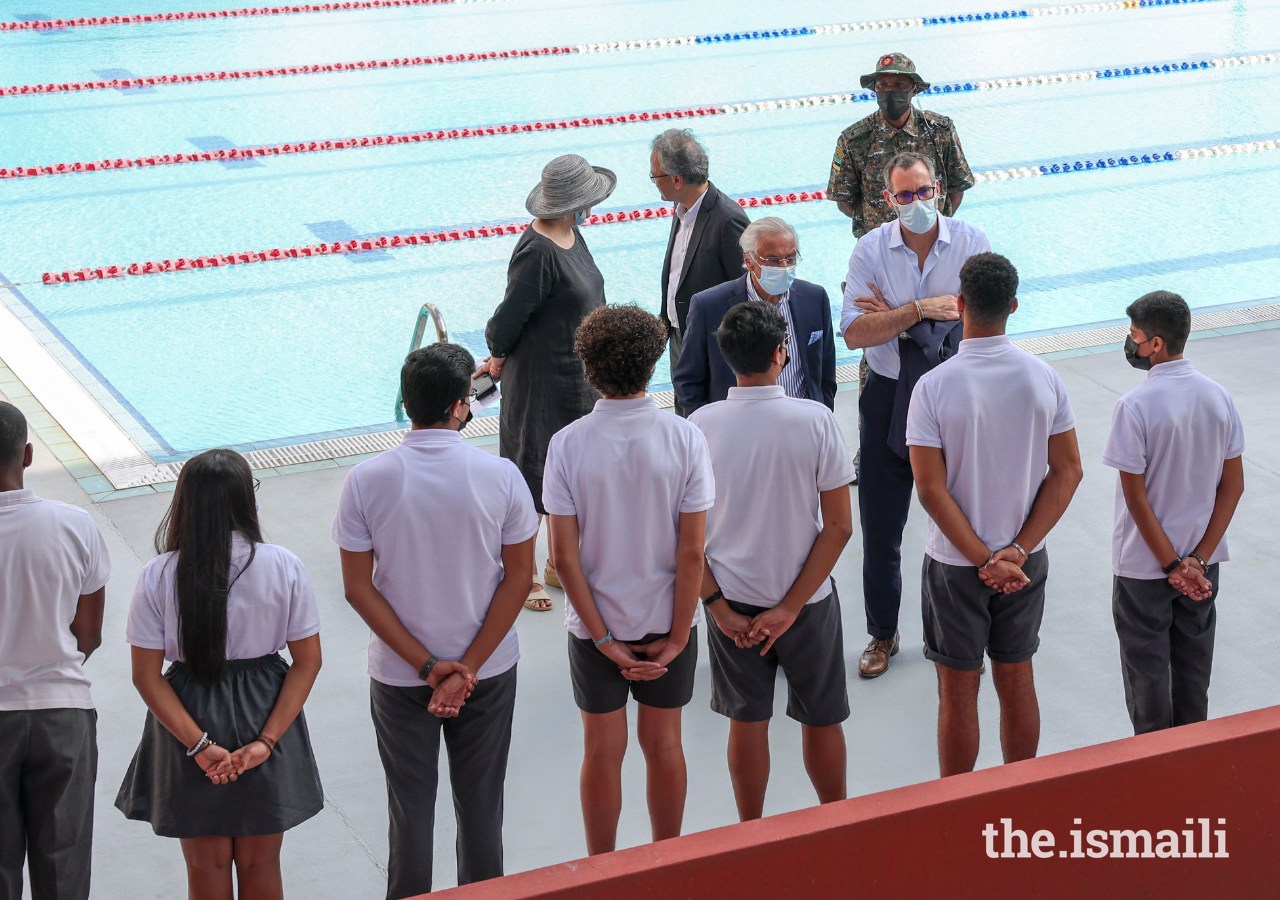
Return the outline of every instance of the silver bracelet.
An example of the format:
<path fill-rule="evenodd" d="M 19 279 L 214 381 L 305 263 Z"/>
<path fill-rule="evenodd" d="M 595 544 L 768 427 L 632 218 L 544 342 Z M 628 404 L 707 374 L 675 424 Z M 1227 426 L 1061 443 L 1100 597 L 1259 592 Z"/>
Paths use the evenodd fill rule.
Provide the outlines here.
<path fill-rule="evenodd" d="M 194 757 L 204 749 L 212 744 L 208 736 L 208 732 L 203 732 L 199 740 L 193 747 L 186 752 L 187 757 Z"/>
<path fill-rule="evenodd" d="M 1010 546 L 1018 550 L 1024 556 L 1024 560 L 1029 560 L 1029 554 L 1017 541 L 1012 541 Z"/>

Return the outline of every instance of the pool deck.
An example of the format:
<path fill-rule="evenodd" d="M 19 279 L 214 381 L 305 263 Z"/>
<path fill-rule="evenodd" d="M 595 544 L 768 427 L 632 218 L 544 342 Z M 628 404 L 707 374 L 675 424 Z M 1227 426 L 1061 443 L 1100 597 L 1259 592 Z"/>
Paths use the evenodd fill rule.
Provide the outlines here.
<path fill-rule="evenodd" d="M 265 478 L 258 498 L 267 537 L 299 554 L 319 593 L 326 663 L 306 709 L 328 799 L 323 812 L 288 835 L 284 852 L 286 891 L 295 897 L 374 900 L 385 895 L 386 795 L 368 712 L 367 629 L 342 598 L 338 554 L 328 531 L 346 467 L 332 465 Z M 1110 547 L 1115 475 L 1100 462 L 1114 400 L 1143 380 L 1114 346 L 1051 359 L 1067 385 L 1075 411 L 1086 475 L 1074 502 L 1049 540 L 1052 563 L 1037 672 L 1043 724 L 1042 755 L 1129 736 L 1110 606 Z M 1251 326 L 1235 334 L 1200 333 L 1188 347 L 1188 359 L 1231 391 L 1246 425 L 1246 492 L 1230 532 L 1234 560 L 1225 566 L 1211 714 L 1220 716 L 1280 703 L 1280 635 L 1274 610 L 1273 536 L 1280 531 L 1280 413 L 1274 375 L 1280 329 Z M 131 683 L 123 635 L 126 610 L 140 567 L 152 554 L 151 537 L 169 497 L 152 492 L 95 504 L 59 451 L 36 439 L 36 459 L 26 482 L 42 496 L 87 507 L 106 536 L 115 568 L 108 590 L 104 645 L 88 665 L 99 713 L 100 760 L 96 818 L 95 897 L 179 897 L 185 875 L 177 842 L 155 837 L 146 824 L 126 821 L 111 804 L 140 733 L 145 709 Z M 507 790 L 505 841 L 508 872 L 579 858 L 586 852 L 576 791 L 582 736 L 569 685 L 560 592 L 553 591 L 557 611 L 548 615 L 525 612 L 518 621 L 523 655 Z M 922 651 L 917 585 L 926 516 L 916 503 L 905 534 L 902 651 L 886 675 L 873 681 L 850 679 L 849 790 L 854 796 L 937 778 L 935 676 Z M 727 721 L 708 709 L 709 681 L 704 644 L 694 701 L 686 710 L 684 740 L 690 775 L 685 829 L 692 832 L 736 821 L 725 758 Z M 783 715 L 785 692 L 779 691 L 768 815 L 815 803 L 801 763 L 798 726 Z M 859 537 L 856 533 L 835 572 L 843 594 L 847 664 L 852 674 L 863 645 Z M 620 846 L 648 840 L 641 755 L 634 745 L 626 760 Z M 451 798 L 442 788 L 436 815 L 436 888 L 455 884 Z M 979 767 L 999 764 L 995 693 L 986 685 L 980 699 L 983 739 Z M 837 397 L 837 415 L 851 442 L 856 438 L 856 393 L 847 390 Z M 17 387 L 0 381 L 0 394 Z"/>

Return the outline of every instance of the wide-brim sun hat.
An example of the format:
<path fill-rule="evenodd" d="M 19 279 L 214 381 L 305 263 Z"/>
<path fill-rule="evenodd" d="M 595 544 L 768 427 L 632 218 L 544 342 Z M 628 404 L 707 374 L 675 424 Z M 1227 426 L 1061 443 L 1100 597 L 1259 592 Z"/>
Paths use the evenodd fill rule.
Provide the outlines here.
<path fill-rule="evenodd" d="M 593 206 L 607 198 L 615 190 L 617 179 L 615 173 L 609 169 L 592 166 L 583 158 L 575 154 L 567 154 L 554 159 L 543 168 L 539 184 L 530 192 L 526 200 L 526 210 L 535 217 L 548 219 L 561 218 Z"/>

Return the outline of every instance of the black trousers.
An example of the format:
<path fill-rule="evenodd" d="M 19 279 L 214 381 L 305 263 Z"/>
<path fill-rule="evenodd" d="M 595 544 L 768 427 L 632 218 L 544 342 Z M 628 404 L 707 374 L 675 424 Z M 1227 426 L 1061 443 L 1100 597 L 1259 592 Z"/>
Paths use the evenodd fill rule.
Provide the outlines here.
<path fill-rule="evenodd" d="M 63 709 L 0 711 L 0 900 L 22 900 L 24 856 L 30 873 L 32 900 L 87 900 L 90 890 L 93 816 L 97 761 L 95 710 Z"/>
<path fill-rule="evenodd" d="M 1205 575 L 1213 586 L 1212 595 L 1204 601 L 1194 601 L 1177 591 L 1164 578 L 1150 580 L 1115 577 L 1113 581 L 1113 616 L 1119 640 L 1126 704 L 1136 735 L 1208 719 L 1208 696 L 1216 627 L 1216 599 L 1219 587 L 1219 564 L 1210 565 Z"/>
<path fill-rule="evenodd" d="M 683 344 L 683 334 L 674 324 L 669 332 L 669 371 L 673 374 L 681 355 Z M 682 418 L 687 417 L 677 395 L 674 401 L 674 413 Z"/>
<path fill-rule="evenodd" d="M 858 491 L 858 504 L 863 543 L 863 592 L 868 634 L 876 639 L 891 639 L 897 631 L 902 590 L 901 557 L 902 535 L 908 515 L 914 481 L 909 460 L 899 456 L 887 444 L 898 381 L 868 371 L 865 386 L 859 398 L 860 469 Z"/>
<path fill-rule="evenodd" d="M 447 748 L 457 827 L 457 864 L 459 885 L 503 876 L 502 828 L 504 791 L 516 690 L 516 667 L 502 674 L 481 680 L 456 718 L 439 718 L 427 710 L 433 691 L 430 687 L 395 687 L 371 680 L 372 716 L 388 788 L 389 820 L 388 900 L 399 900 L 432 891 L 435 812 L 441 735 Z"/>

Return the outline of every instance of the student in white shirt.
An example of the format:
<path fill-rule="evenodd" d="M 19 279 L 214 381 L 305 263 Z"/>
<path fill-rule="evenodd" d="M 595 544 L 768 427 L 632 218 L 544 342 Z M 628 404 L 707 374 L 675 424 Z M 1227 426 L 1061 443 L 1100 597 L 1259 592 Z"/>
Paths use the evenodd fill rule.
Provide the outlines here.
<path fill-rule="evenodd" d="M 1194 370 L 1182 354 L 1191 328 L 1191 311 L 1182 296 L 1158 290 L 1140 297 L 1125 311 L 1132 321 L 1124 353 L 1133 367 L 1151 372 L 1145 382 L 1118 400 L 1102 461 L 1118 470 L 1113 543 L 1113 615 L 1119 639 L 1126 704 L 1136 734 L 1206 720 L 1214 643 L 1220 563 L 1229 559 L 1225 533 L 1244 489 L 1242 458 L 1244 439 L 1242 423 L 1227 390 Z"/>
<path fill-rule="evenodd" d="M 614 850 L 621 805 L 621 768 L 628 741 L 626 707 L 629 694 L 638 702 L 638 738 L 648 766 L 648 802 L 654 841 L 677 836 L 682 826 L 687 777 L 680 737 L 681 709 L 693 698 L 706 511 L 714 502 L 714 480 L 704 437 L 689 421 L 661 412 L 644 391 L 666 343 L 666 327 L 656 317 L 634 306 L 597 308 L 579 327 L 574 345 L 589 383 L 604 395 L 591 413 L 558 432 L 551 440 L 544 476 L 544 499 L 565 596 L 572 687 L 583 718 L 585 747 L 580 789 L 589 855 Z"/>
<path fill-rule="evenodd" d="M 773 305 L 757 301 L 739 304 L 728 311 L 717 330 L 718 347 L 738 380 L 725 400 L 698 408 L 689 418 L 707 438 L 716 485 L 716 502 L 708 514 L 702 601 L 718 626 L 707 629 L 712 675 L 712 710 L 731 718 L 728 759 L 740 820 L 761 818 L 770 767 L 768 732 L 778 668 L 786 674 L 789 697 L 787 714 L 801 723 L 805 768 L 822 803 L 846 799 L 846 751 L 842 723 L 849 715 L 840 602 L 830 573 L 853 532 L 849 485 L 855 476 L 847 445 L 832 412 L 819 402 L 788 397 L 777 379 L 788 364 L 786 320 Z"/>
<path fill-rule="evenodd" d="M 939 763 L 942 777 L 973 770 L 979 747 L 977 699 L 984 650 L 990 660 L 1001 709 L 1001 741 L 1005 763 L 1036 756 L 1040 717 L 1032 673 L 1032 657 L 1038 648 L 1048 567 L 1045 538 L 1067 507 L 1082 476 L 1072 410 L 1062 381 L 1048 364 L 1013 346 L 1006 335 L 1007 318 L 1017 309 L 1017 272 L 1005 257 L 989 252 L 972 256 L 960 270 L 957 303 L 965 332 L 956 355 L 919 379 L 910 401 L 906 437 L 919 498 L 930 518 L 921 580 L 926 657 L 935 662 L 939 684 Z"/>
<path fill-rule="evenodd" d="M 191 897 L 231 897 L 233 865 L 240 898 L 279 898 L 283 892 L 279 860 L 283 834 L 323 809 L 323 792 L 302 709 L 321 666 L 318 607 L 309 577 L 298 558 L 283 547 L 263 542 L 256 511 L 255 482 L 246 459 L 230 449 L 204 451 L 183 465 L 169 510 L 156 532 L 157 556 L 144 566 L 130 605 L 125 637 L 132 646 L 133 681 L 149 710 L 142 738 L 114 803 L 128 818 L 150 822 L 156 834 L 181 839 Z M 287 646 L 294 663 L 290 666 L 278 653 Z M 165 659 L 174 663 L 162 674 Z"/>
<path fill-rule="evenodd" d="M 437 343 L 410 353 L 400 373 L 404 403 L 413 425 L 398 447 L 354 467 L 344 482 L 331 535 L 341 549 L 345 596 L 371 629 L 368 664 L 373 722 L 387 782 L 390 822 L 387 900 L 428 893 L 432 888 L 435 813 L 441 739 L 446 744 L 458 831 L 457 868 L 460 885 L 503 875 L 503 799 L 515 700 L 519 643 L 514 624 L 531 587 L 538 518 L 526 482 L 514 463 L 464 443 L 459 432 L 471 417 L 473 357 L 461 346 Z"/>
<path fill-rule="evenodd" d="M 90 891 L 93 812 L 97 763 L 96 714 L 84 663 L 101 642 L 105 589 L 111 566 L 105 543 L 87 510 L 40 498 L 24 486 L 24 472 L 34 458 L 25 418 L 16 406 L 0 400 L 0 898 L 23 897 L 23 864 L 25 856 L 34 900 L 86 900 Z"/>

